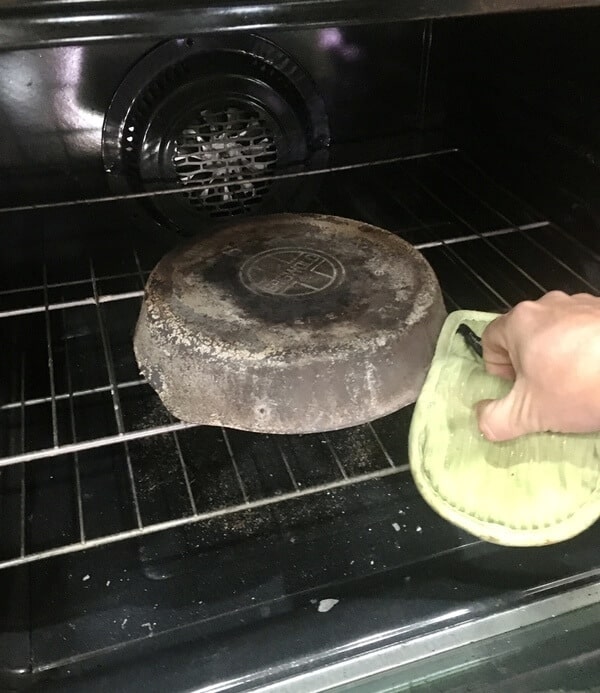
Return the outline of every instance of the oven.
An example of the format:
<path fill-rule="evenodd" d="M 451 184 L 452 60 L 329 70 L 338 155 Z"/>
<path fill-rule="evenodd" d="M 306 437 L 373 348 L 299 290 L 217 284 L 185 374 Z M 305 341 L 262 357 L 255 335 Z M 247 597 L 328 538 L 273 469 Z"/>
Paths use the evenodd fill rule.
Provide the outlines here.
<path fill-rule="evenodd" d="M 149 273 L 163 255 L 185 239 L 238 219 L 283 212 L 336 215 L 372 224 L 396 233 L 422 252 L 440 280 L 446 307 L 500 312 L 552 289 L 597 294 L 600 283 L 599 9 L 596 2 L 377 2 L 349 1 L 263 3 L 14 2 L 0 4 L 0 689 L 5 690 L 340 691 L 589 689 L 600 677 L 595 629 L 600 610 L 598 527 L 556 546 L 532 549 L 501 548 L 478 540 L 438 517 L 418 495 L 408 468 L 407 438 L 412 406 L 355 428 L 304 435 L 268 435 L 183 423 L 169 414 L 137 367 L 131 341 Z"/>

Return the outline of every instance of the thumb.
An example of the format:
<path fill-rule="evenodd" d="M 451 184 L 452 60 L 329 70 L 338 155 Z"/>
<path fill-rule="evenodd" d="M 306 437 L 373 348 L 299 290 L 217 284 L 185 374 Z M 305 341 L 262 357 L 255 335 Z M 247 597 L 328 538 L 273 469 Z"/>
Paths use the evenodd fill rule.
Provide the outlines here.
<path fill-rule="evenodd" d="M 518 382 L 506 397 L 496 400 L 485 400 L 478 403 L 476 407 L 479 428 L 482 434 L 490 441 L 499 442 L 513 439 L 536 430 L 528 415 L 529 407 L 525 406 L 528 400 Z"/>

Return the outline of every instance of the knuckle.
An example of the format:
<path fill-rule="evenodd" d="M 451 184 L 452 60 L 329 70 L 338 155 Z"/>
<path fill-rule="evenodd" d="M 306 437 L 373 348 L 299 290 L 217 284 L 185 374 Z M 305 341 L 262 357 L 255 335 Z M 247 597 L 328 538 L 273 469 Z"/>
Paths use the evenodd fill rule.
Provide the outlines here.
<path fill-rule="evenodd" d="M 593 295 L 589 293 L 582 292 L 582 293 L 573 294 L 570 298 L 574 299 L 581 304 L 595 304 L 598 299 Z"/>
<path fill-rule="evenodd" d="M 538 307 L 534 301 L 526 300 L 517 304 L 511 311 L 511 317 L 515 320 L 521 321 L 522 320 L 527 319 L 536 311 Z"/>
<path fill-rule="evenodd" d="M 568 294 L 561 290 L 553 290 L 546 293 L 540 300 L 562 300 L 568 298 Z"/>

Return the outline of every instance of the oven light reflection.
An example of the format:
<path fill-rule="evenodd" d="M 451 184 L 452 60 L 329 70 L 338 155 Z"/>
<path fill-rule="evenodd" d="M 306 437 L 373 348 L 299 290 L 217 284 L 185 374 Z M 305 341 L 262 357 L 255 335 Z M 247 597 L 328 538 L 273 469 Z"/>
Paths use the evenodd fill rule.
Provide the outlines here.
<path fill-rule="evenodd" d="M 318 44 L 321 49 L 331 51 L 336 53 L 349 62 L 357 60 L 361 57 L 361 51 L 358 46 L 347 42 L 341 29 L 334 27 L 329 27 L 319 31 L 318 36 Z"/>

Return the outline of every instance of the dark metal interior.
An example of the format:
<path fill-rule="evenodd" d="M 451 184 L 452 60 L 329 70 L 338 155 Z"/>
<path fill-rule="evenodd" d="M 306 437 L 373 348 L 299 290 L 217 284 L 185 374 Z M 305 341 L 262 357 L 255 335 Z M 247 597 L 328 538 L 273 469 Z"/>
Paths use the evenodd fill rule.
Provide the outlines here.
<path fill-rule="evenodd" d="M 421 501 L 408 472 L 406 440 L 411 408 L 368 425 L 325 435 L 269 436 L 189 426 L 172 419 L 137 370 L 130 341 L 147 275 L 161 255 L 179 239 L 179 232 L 151 210 L 157 191 L 184 198 L 186 187 L 171 179 L 123 193 L 112 185 L 102 152 L 104 118 L 124 77 L 158 42 L 148 39 L 74 44 L 0 52 L 0 223 L 0 331 L 3 355 L 0 368 L 0 688 L 126 690 L 242 690 L 273 685 L 275 690 L 331 690 L 344 679 L 310 679 L 315 672 L 401 644 L 415 649 L 417 661 L 428 662 L 428 639 L 456 632 L 449 650 L 542 621 L 550 599 L 558 614 L 597 603 L 597 526 L 565 544 L 539 549 L 505 549 L 480 542 L 442 520 Z M 299 196 L 275 200 L 273 211 L 305 210 L 351 217 L 392 230 L 422 250 L 441 282 L 447 307 L 499 311 L 551 289 L 597 294 L 600 286 L 597 135 L 599 51 L 595 38 L 600 9 L 260 32 L 309 77 L 325 108 L 330 144 L 318 171 L 285 161 L 273 174 L 291 178 Z M 198 216 L 198 233 L 209 233 L 213 220 Z M 401 656 L 380 666 L 390 670 L 403 664 Z M 401 668 L 394 685 L 408 685 Z M 324 599 L 339 600 L 325 612 Z"/>

